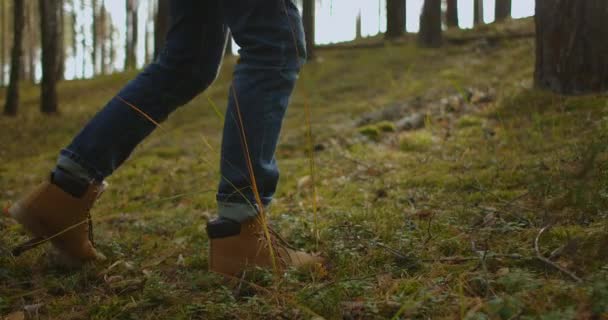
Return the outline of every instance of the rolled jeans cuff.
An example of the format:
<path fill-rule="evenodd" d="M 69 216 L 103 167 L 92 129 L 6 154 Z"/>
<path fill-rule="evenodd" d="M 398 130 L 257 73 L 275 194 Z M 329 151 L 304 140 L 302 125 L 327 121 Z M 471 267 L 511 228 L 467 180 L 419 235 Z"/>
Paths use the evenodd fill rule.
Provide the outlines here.
<path fill-rule="evenodd" d="M 60 154 L 57 160 L 57 166 L 69 172 L 73 175 L 82 178 L 86 180 L 94 180 L 99 182 L 103 181 L 105 177 L 99 171 L 95 169 L 87 163 L 77 154 L 67 149 L 63 149 Z"/>
<path fill-rule="evenodd" d="M 241 223 L 251 219 L 257 217 L 260 211 L 257 204 L 253 204 L 232 202 L 224 202 L 218 201 L 218 215 L 222 218 L 224 218 Z"/>

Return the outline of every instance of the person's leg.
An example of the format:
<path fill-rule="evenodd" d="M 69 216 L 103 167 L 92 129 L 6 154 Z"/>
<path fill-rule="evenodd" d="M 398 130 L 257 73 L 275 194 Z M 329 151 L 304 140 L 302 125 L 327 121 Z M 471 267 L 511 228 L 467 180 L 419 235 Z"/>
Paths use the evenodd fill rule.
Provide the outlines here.
<path fill-rule="evenodd" d="M 276 189 L 279 173 L 274 155 L 278 140 L 283 118 L 300 69 L 305 60 L 305 45 L 301 18 L 297 8 L 291 0 L 222 0 L 225 21 L 230 28 L 236 42 L 241 47 L 239 61 L 235 69 L 233 82 L 229 94 L 229 99 L 223 134 L 220 169 L 222 176 L 217 197 L 220 216 L 241 222 L 256 215 L 258 211 L 247 161 L 250 159 L 259 195 L 264 206 L 269 204 Z M 247 146 L 248 154 L 244 153 Z"/>
<path fill-rule="evenodd" d="M 241 49 L 239 62 L 235 69 L 224 128 L 221 157 L 221 167 L 222 179 L 217 197 L 219 218 L 208 223 L 207 230 L 210 242 L 209 266 L 211 271 L 237 278 L 247 268 L 253 267 L 272 268 L 279 271 L 289 268 L 307 268 L 323 262 L 320 257 L 301 251 L 295 250 L 273 232 L 269 232 L 264 217 L 257 208 L 250 169 L 252 169 L 262 207 L 269 204 L 276 189 L 279 173 L 274 155 L 278 140 L 282 122 L 300 68 L 305 59 L 303 32 L 299 12 L 291 0 L 222 0 L 224 17 Z"/>
<path fill-rule="evenodd" d="M 80 176 L 86 175 L 100 182 L 115 171 L 125 160 L 142 140 L 153 131 L 156 125 L 148 117 L 159 123 L 163 121 L 178 107 L 186 103 L 208 87 L 216 77 L 221 62 L 226 41 L 226 28 L 219 14 L 219 1 L 177 0 L 170 2 L 171 27 L 167 37 L 166 45 L 159 58 L 122 89 L 84 128 L 62 152 L 58 161 L 58 166 Z M 139 111 L 127 104 L 137 107 Z"/>
<path fill-rule="evenodd" d="M 104 188 L 102 182 L 108 176 L 126 159 L 138 143 L 154 130 L 155 125 L 148 117 L 155 122 L 161 122 L 179 106 L 186 103 L 209 85 L 215 78 L 222 59 L 226 38 L 226 28 L 220 15 L 219 1 L 175 0 L 170 2 L 172 26 L 168 34 L 166 46 L 157 61 L 150 65 L 132 81 L 91 120 L 67 148 L 62 151 L 57 166 L 48 179 L 32 192 L 9 208 L 7 212 L 37 238 L 16 248 L 13 253 L 17 254 L 49 240 L 63 255 L 62 260 L 71 264 L 98 259 L 102 256 L 92 247 L 89 210 Z"/>

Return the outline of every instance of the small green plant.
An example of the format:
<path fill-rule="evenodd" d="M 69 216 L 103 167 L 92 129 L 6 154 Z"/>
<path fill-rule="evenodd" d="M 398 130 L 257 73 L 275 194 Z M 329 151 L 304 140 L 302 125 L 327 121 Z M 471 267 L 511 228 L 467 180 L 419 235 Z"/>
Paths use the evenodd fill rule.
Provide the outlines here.
<path fill-rule="evenodd" d="M 376 124 L 377 128 L 382 132 L 394 132 L 396 131 L 396 127 L 394 123 L 389 121 L 383 121 Z"/>
<path fill-rule="evenodd" d="M 433 136 L 430 132 L 424 131 L 410 132 L 400 138 L 400 149 L 405 152 L 423 152 L 429 150 L 432 146 L 434 142 Z"/>
<path fill-rule="evenodd" d="M 376 141 L 380 139 L 381 133 L 381 131 L 377 126 L 373 125 L 367 125 L 360 128 L 358 129 L 359 133 L 367 137 L 372 140 Z"/>
<path fill-rule="evenodd" d="M 483 120 L 481 118 L 474 116 L 469 115 L 465 115 L 458 120 L 457 125 L 458 128 L 479 127 L 483 124 Z"/>

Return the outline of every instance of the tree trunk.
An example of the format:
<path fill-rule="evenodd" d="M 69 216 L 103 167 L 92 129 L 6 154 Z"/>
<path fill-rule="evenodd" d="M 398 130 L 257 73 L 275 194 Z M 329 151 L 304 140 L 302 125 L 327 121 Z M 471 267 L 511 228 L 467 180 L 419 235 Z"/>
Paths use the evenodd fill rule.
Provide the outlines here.
<path fill-rule="evenodd" d="M 537 0 L 535 20 L 536 26 L 536 59 L 535 82 L 536 87 L 550 90 L 563 94 L 580 94 L 596 92 L 606 92 L 608 88 L 608 47 L 606 41 L 608 37 L 608 2 L 604 0 Z"/>
<path fill-rule="evenodd" d="M 306 46 L 307 56 L 309 60 L 315 58 L 315 12 L 316 14 L 315 4 L 316 0 L 303 0 L 303 20 L 304 30 L 306 38 Z"/>
<path fill-rule="evenodd" d="M 169 28 L 169 0 L 158 0 L 158 5 L 155 22 L 155 26 L 154 35 L 155 39 L 154 50 L 154 59 L 156 59 L 164 47 L 165 41 L 166 36 Z"/>
<path fill-rule="evenodd" d="M 30 83 L 35 83 L 35 69 L 38 38 L 37 35 L 37 19 L 39 15 L 35 13 L 37 9 L 35 3 L 36 2 L 26 1 L 24 7 L 24 11 L 26 14 L 24 29 L 24 47 L 25 63 L 22 63 L 20 79 L 32 82 Z"/>
<path fill-rule="evenodd" d="M 99 21 L 98 20 L 98 0 L 91 0 L 92 14 L 92 26 L 91 24 L 92 38 L 91 55 L 92 73 L 94 77 L 97 73 L 98 69 L 98 51 L 99 47 L 98 26 Z"/>
<path fill-rule="evenodd" d="M 405 34 L 406 26 L 406 0 L 387 0 L 386 4 L 387 26 L 387 30 L 385 36 L 388 39 L 396 38 L 401 36 Z"/>
<path fill-rule="evenodd" d="M 103 0 L 101 2 L 101 6 L 99 14 L 98 24 L 99 28 L 100 50 L 99 59 L 100 57 L 100 68 L 99 70 L 102 75 L 106 75 L 106 58 L 107 52 L 106 54 L 107 30 L 107 21 L 106 14 L 105 1 Z"/>
<path fill-rule="evenodd" d="M 418 42 L 421 47 L 440 47 L 442 44 L 441 0 L 425 0 L 420 20 L 420 29 L 418 37 Z"/>
<path fill-rule="evenodd" d="M 77 59 L 78 53 L 77 28 L 77 17 L 76 0 L 71 0 L 71 9 L 72 11 L 70 16 L 71 30 L 71 53 L 73 58 L 74 78 L 78 77 L 77 69 L 78 71 L 78 63 Z"/>
<path fill-rule="evenodd" d="M 40 12 L 40 22 L 42 46 L 42 71 L 41 94 L 41 112 L 49 114 L 58 112 L 57 94 L 56 89 L 57 79 L 58 27 L 58 11 L 57 7 L 59 0 L 39 0 Z"/>
<path fill-rule="evenodd" d="M 59 0 L 57 8 L 58 12 L 58 47 L 57 46 L 58 53 L 57 58 L 58 56 L 57 69 L 57 80 L 59 81 L 64 79 L 65 69 L 65 23 L 64 4 L 64 0 Z"/>
<path fill-rule="evenodd" d="M 362 31 L 361 10 L 359 10 L 356 19 L 356 39 L 361 39 L 362 37 Z"/>
<path fill-rule="evenodd" d="M 459 28 L 458 6 L 458 0 L 447 0 L 446 22 L 447 26 L 451 28 L 453 27 L 455 28 Z"/>
<path fill-rule="evenodd" d="M 113 73 L 115 69 L 115 65 L 114 63 L 117 59 L 116 54 L 116 50 L 117 50 L 115 46 L 116 45 L 114 39 L 116 31 L 115 27 L 110 23 L 108 23 L 109 42 L 108 53 L 108 57 L 110 62 L 108 65 L 108 71 L 109 73 Z"/>
<path fill-rule="evenodd" d="M 150 41 L 149 32 L 150 22 L 152 19 L 153 14 L 151 10 L 152 4 L 148 4 L 147 10 L 145 18 L 144 29 L 144 64 L 147 65 L 150 61 Z"/>
<path fill-rule="evenodd" d="M 474 25 L 477 25 L 484 24 L 484 11 L 483 0 L 473 0 L 474 2 Z"/>
<path fill-rule="evenodd" d="M 0 0 L 0 87 L 4 87 L 5 83 L 5 71 L 6 57 L 5 53 L 6 41 L 6 31 L 5 24 L 6 26 L 5 4 L 5 0 Z"/>
<path fill-rule="evenodd" d="M 23 52 L 22 46 L 24 22 L 25 18 L 24 11 L 24 0 L 13 0 L 13 45 L 11 55 L 11 65 L 9 85 L 6 96 L 6 100 L 4 108 L 4 115 L 16 116 L 19 103 L 19 72 L 21 67 Z"/>
<path fill-rule="evenodd" d="M 136 68 L 136 54 L 138 30 L 137 12 L 138 0 L 126 0 L 126 33 L 127 33 L 125 50 L 126 48 L 125 59 L 125 70 L 132 70 Z"/>
<path fill-rule="evenodd" d="M 511 17 L 512 0 L 496 0 L 495 11 L 495 20 L 498 21 L 502 21 L 506 19 Z"/>
<path fill-rule="evenodd" d="M 85 79 L 86 77 L 87 55 L 87 51 L 88 47 L 86 43 L 86 36 L 85 24 L 83 23 L 80 30 L 82 37 L 81 44 L 82 52 L 81 71 L 81 75 L 82 79 Z M 85 0 L 81 0 L 81 12 L 84 12 L 86 9 L 86 5 Z"/>

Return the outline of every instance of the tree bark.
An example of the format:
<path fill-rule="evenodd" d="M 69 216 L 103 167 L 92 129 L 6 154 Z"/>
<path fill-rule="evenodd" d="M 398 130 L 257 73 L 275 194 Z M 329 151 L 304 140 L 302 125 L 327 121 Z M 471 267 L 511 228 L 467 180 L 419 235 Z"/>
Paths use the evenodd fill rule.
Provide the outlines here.
<path fill-rule="evenodd" d="M 81 75 L 82 79 L 85 79 L 86 77 L 87 55 L 87 51 L 88 47 L 86 43 L 86 38 L 85 24 L 83 23 L 81 27 L 81 28 L 80 32 L 82 36 L 81 43 L 82 52 L 81 71 Z M 81 12 L 84 12 L 86 9 L 86 5 L 85 0 L 81 0 Z"/>
<path fill-rule="evenodd" d="M 11 55 L 11 65 L 9 85 L 6 97 L 6 100 L 4 108 L 4 115 L 15 116 L 17 113 L 19 102 L 19 79 L 23 53 L 23 31 L 25 18 L 24 11 L 24 0 L 13 0 L 13 45 Z"/>
<path fill-rule="evenodd" d="M 98 0 L 91 0 L 92 14 L 92 23 L 91 25 L 92 37 L 91 55 L 92 73 L 94 77 L 97 74 L 98 70 L 98 63 L 99 41 L 99 28 L 98 23 L 99 25 L 98 17 L 99 19 L 98 10 Z"/>
<path fill-rule="evenodd" d="M 158 5 L 155 22 L 155 26 L 154 35 L 155 39 L 154 50 L 154 59 L 156 59 L 164 47 L 165 43 L 166 36 L 169 28 L 169 0 L 158 0 Z"/>
<path fill-rule="evenodd" d="M 406 30 L 406 0 L 387 0 L 386 4 L 387 6 L 387 13 L 386 11 L 387 19 L 387 30 L 385 36 L 387 39 L 391 39 L 399 37 L 404 35 Z"/>
<path fill-rule="evenodd" d="M 150 24 L 154 22 L 155 14 L 153 7 L 153 5 L 149 3 L 147 9 L 145 18 L 144 31 L 144 64 L 146 65 L 150 63 L 151 57 L 151 47 L 150 49 L 151 44 L 149 32 L 150 30 Z"/>
<path fill-rule="evenodd" d="M 57 59 L 58 47 L 58 0 L 39 0 L 40 14 L 40 22 L 42 46 L 42 73 L 40 110 L 43 113 L 49 114 L 58 112 L 58 107 L 56 86 L 57 82 L 57 67 L 58 63 Z"/>
<path fill-rule="evenodd" d="M 496 0 L 495 11 L 495 20 L 498 21 L 502 21 L 506 19 L 511 17 L 512 0 Z"/>
<path fill-rule="evenodd" d="M 477 25 L 484 24 L 484 11 L 483 0 L 474 0 L 474 25 Z"/>
<path fill-rule="evenodd" d="M 359 10 L 357 14 L 356 21 L 356 34 L 355 38 L 357 39 L 361 39 L 362 37 L 362 23 L 361 19 L 362 17 L 361 10 Z"/>
<path fill-rule="evenodd" d="M 4 87 L 5 83 L 5 76 L 6 52 L 6 27 L 5 29 L 6 22 L 6 18 L 5 11 L 6 9 L 4 0 L 0 0 L 0 87 Z"/>
<path fill-rule="evenodd" d="M 316 14 L 315 4 L 316 0 L 303 0 L 303 23 L 306 40 L 306 46 L 307 56 L 309 60 L 315 58 L 315 12 Z"/>
<path fill-rule="evenodd" d="M 455 28 L 459 28 L 458 6 L 458 0 L 447 0 L 446 22 L 447 26 L 451 28 L 453 27 Z"/>
<path fill-rule="evenodd" d="M 36 73 L 35 75 L 37 52 L 39 39 L 37 30 L 37 24 L 39 21 L 39 15 L 37 12 L 36 2 L 26 1 L 24 7 L 25 16 L 24 35 L 24 49 L 25 63 L 22 64 L 21 71 L 21 79 L 35 83 Z"/>
<path fill-rule="evenodd" d="M 608 37 L 608 3 L 604 0 L 537 0 L 535 20 L 536 26 L 536 59 L 535 82 L 537 88 L 548 89 L 561 94 L 579 94 L 599 92 L 605 93 L 608 89 L 608 45 L 606 41 Z"/>
<path fill-rule="evenodd" d="M 116 32 L 117 32 L 115 27 L 110 23 L 108 23 L 109 42 L 108 47 L 108 56 L 110 63 L 106 66 L 108 66 L 108 71 L 109 73 L 113 73 L 115 69 L 114 61 L 118 60 L 117 59 L 116 55 L 117 51 L 116 44 L 114 40 L 114 36 Z"/>
<path fill-rule="evenodd" d="M 418 42 L 421 47 L 428 47 L 433 48 L 440 47 L 443 41 L 442 36 L 441 4 L 441 0 L 425 0 L 420 20 L 420 30 L 418 36 Z"/>
<path fill-rule="evenodd" d="M 57 80 L 59 81 L 64 79 L 65 69 L 65 19 L 64 4 L 64 0 L 58 0 L 58 4 L 57 8 L 58 12 L 58 47 L 57 46 L 58 53 L 57 58 L 58 56 L 57 69 Z"/>
<path fill-rule="evenodd" d="M 78 52 L 77 29 L 77 17 L 76 0 L 71 0 L 71 12 L 70 16 L 71 30 L 71 54 L 73 58 L 74 79 L 78 77 L 77 69 L 78 71 L 78 63 L 77 58 Z"/>
<path fill-rule="evenodd" d="M 105 75 L 107 70 L 106 61 L 106 55 L 107 55 L 106 51 L 107 39 L 106 40 L 107 34 L 107 21 L 106 14 L 105 1 L 103 0 L 101 2 L 101 6 L 99 14 L 98 24 L 99 28 L 100 48 L 100 52 L 99 56 L 100 60 L 100 68 L 99 70 L 102 75 Z"/>
<path fill-rule="evenodd" d="M 126 33 L 127 33 L 125 50 L 126 48 L 125 59 L 125 70 L 132 70 L 136 68 L 136 52 L 138 36 L 138 23 L 137 19 L 138 17 L 137 12 L 138 0 L 126 0 Z"/>

